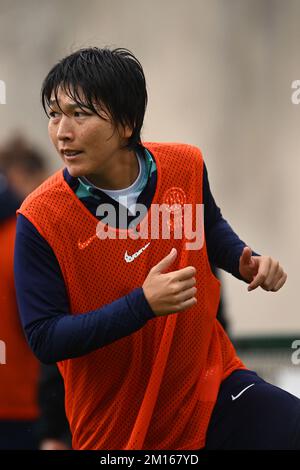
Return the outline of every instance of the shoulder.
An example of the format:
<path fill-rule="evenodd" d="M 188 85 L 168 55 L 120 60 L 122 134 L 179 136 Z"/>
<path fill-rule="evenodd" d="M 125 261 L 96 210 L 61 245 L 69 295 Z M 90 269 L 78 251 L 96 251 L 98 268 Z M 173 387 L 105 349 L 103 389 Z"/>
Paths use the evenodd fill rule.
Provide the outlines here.
<path fill-rule="evenodd" d="M 26 198 L 17 212 L 17 214 L 22 214 L 33 223 L 36 227 L 39 220 L 51 220 L 55 223 L 59 222 L 62 218 L 62 212 L 65 212 L 69 210 L 73 196 L 73 191 L 65 180 L 63 173 L 63 168 L 49 177 Z"/>
<path fill-rule="evenodd" d="M 31 193 L 29 194 L 23 202 L 19 210 L 21 213 L 25 210 L 30 206 L 34 206 L 35 204 L 44 200 L 46 204 L 51 193 L 55 194 L 56 193 L 62 190 L 65 185 L 64 183 L 63 170 L 59 170 L 49 177 Z"/>
<path fill-rule="evenodd" d="M 155 153 L 155 152 L 163 154 L 177 154 L 183 156 L 183 155 L 187 157 L 191 156 L 191 158 L 198 158 L 203 159 L 202 153 L 199 147 L 190 144 L 178 142 L 143 142 L 143 146 L 149 150 Z"/>
<path fill-rule="evenodd" d="M 65 214 L 71 211 L 73 192 L 64 179 L 63 170 L 60 170 L 47 179 L 26 198 L 19 209 L 17 211 L 17 215 L 21 214 L 27 218 L 35 227 L 42 236 L 47 238 L 45 230 L 50 227 L 59 227 L 64 220 Z"/>

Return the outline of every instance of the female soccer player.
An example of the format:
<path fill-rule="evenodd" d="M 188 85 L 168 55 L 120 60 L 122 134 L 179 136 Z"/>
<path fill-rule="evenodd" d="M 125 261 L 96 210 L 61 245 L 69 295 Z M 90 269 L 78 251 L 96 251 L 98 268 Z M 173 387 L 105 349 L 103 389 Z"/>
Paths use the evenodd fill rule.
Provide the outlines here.
<path fill-rule="evenodd" d="M 74 449 L 133 449 L 270 448 L 275 449 L 300 448 L 299 427 L 300 399 L 262 380 L 254 371 L 249 371 L 238 357 L 227 335 L 215 317 L 220 297 L 220 283 L 211 271 L 210 262 L 227 271 L 248 284 L 248 290 L 261 289 L 276 292 L 284 285 L 287 275 L 278 262 L 269 256 L 260 256 L 242 241 L 223 218 L 210 191 L 206 169 L 200 149 L 190 145 L 174 143 L 146 143 L 141 141 L 141 132 L 147 100 L 145 79 L 141 64 L 129 50 L 100 48 L 81 49 L 62 59 L 50 71 L 42 84 L 42 102 L 49 119 L 49 136 L 64 166 L 29 196 L 19 209 L 15 253 L 15 280 L 22 321 L 30 345 L 39 359 L 47 364 L 57 362 L 65 383 L 67 415 L 72 433 Z"/>

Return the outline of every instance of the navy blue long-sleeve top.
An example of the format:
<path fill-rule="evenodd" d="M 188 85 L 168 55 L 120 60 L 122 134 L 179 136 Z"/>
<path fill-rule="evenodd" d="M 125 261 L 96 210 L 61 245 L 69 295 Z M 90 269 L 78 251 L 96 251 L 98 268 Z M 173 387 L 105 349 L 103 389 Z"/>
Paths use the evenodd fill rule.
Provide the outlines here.
<path fill-rule="evenodd" d="M 102 305 L 96 310 L 82 314 L 71 315 L 66 288 L 60 267 L 52 249 L 30 221 L 20 214 L 17 220 L 14 265 L 16 293 L 21 320 L 28 341 L 35 355 L 44 363 L 51 363 L 83 355 L 133 333 L 145 325 L 147 321 L 155 316 L 145 297 L 142 287 L 138 287 L 122 297 L 107 305 Z M 206 166 L 204 164 L 203 181 L 204 227 L 209 261 L 216 266 L 225 270 L 242 281 L 239 271 L 239 259 L 246 244 L 241 240 L 223 217 L 210 191 Z M 99 200 L 113 204 L 118 209 L 118 203 L 100 190 L 94 189 L 90 196 L 80 199 L 95 216 Z M 149 209 L 156 187 L 157 171 L 152 171 L 144 188 L 136 202 L 145 204 Z M 74 192 L 78 191 L 79 179 L 71 176 L 65 167 L 63 174 L 66 181 Z M 128 223 L 130 223 L 130 213 L 128 213 Z"/>

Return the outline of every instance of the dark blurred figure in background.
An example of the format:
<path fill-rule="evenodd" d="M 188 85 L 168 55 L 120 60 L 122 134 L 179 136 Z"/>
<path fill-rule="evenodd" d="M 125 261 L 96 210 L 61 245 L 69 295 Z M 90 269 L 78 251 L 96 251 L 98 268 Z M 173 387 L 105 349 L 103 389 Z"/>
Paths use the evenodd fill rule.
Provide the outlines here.
<path fill-rule="evenodd" d="M 222 283 L 222 290 L 220 298 L 220 301 L 217 313 L 217 318 L 226 332 L 229 337 L 231 337 L 230 332 L 230 322 L 227 315 L 226 308 L 224 301 L 224 288 Z M 220 270 L 213 265 L 211 263 L 211 268 L 214 275 L 220 280 L 221 274 Z"/>
<path fill-rule="evenodd" d="M 13 274 L 13 260 L 16 218 L 15 213 L 25 197 L 44 181 L 48 175 L 47 167 L 44 159 L 40 153 L 35 149 L 22 137 L 16 136 L 0 149 L 0 340 L 5 343 L 5 360 L 0 362 L 0 449 L 34 449 L 41 448 L 52 449 L 69 448 L 68 426 L 65 421 L 64 408 L 64 391 L 62 387 L 61 378 L 56 366 L 42 366 L 42 373 L 40 378 L 40 365 L 28 346 L 20 324 L 16 301 Z"/>
<path fill-rule="evenodd" d="M 41 373 L 39 387 L 39 402 L 41 413 L 37 425 L 37 433 L 40 450 L 66 450 L 71 449 L 71 435 L 68 422 L 65 414 L 64 401 L 64 386 L 62 378 L 55 364 L 47 365 L 41 364 Z"/>
<path fill-rule="evenodd" d="M 0 339 L 5 342 L 6 350 L 5 363 L 0 365 L 0 449 L 29 449 L 36 448 L 34 425 L 39 413 L 37 398 L 37 388 L 39 369 L 39 364 L 29 348 L 22 330 L 16 305 L 13 271 L 13 259 L 16 221 L 15 212 L 24 198 L 40 184 L 47 176 L 45 164 L 40 155 L 34 150 L 30 148 L 22 138 L 16 137 L 0 149 L 0 257 L 0 305 L 1 309 L 0 322 Z"/>

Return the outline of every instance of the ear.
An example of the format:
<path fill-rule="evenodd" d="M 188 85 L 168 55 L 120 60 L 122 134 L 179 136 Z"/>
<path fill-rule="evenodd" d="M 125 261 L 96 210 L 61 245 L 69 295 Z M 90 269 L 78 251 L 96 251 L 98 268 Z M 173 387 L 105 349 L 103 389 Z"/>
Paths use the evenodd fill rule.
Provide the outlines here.
<path fill-rule="evenodd" d="M 131 137 L 132 135 L 133 130 L 128 126 L 126 125 L 123 129 L 123 137 L 127 139 Z"/>
<path fill-rule="evenodd" d="M 118 124 L 116 127 L 116 129 L 121 139 L 126 141 L 127 140 L 132 136 L 133 130 L 127 125 L 123 126 L 125 125 Z"/>

